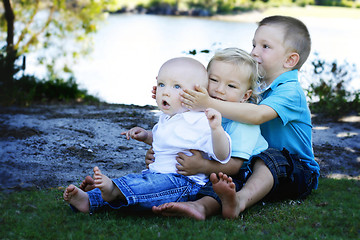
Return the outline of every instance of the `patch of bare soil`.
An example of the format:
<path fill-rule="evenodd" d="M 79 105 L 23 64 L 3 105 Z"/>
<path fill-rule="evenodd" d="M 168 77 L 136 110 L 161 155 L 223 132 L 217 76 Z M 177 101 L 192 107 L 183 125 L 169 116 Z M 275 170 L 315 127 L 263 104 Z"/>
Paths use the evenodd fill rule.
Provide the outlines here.
<path fill-rule="evenodd" d="M 323 177 L 342 178 L 350 178 L 360 180 L 360 116 L 348 116 L 335 121 L 330 121 L 329 119 L 317 117 L 313 117 L 313 146 L 315 157 L 321 168 L 321 174 Z"/>
<path fill-rule="evenodd" d="M 148 148 L 146 144 L 133 140 L 126 140 L 125 136 L 121 135 L 122 132 L 135 126 L 139 126 L 150 130 L 158 119 L 152 111 L 154 107 L 140 107 L 128 105 L 77 106 L 59 105 L 42 106 L 26 108 L 12 107 L 0 108 L 0 190 L 9 190 L 66 186 L 70 183 L 78 183 L 87 175 L 92 175 L 93 166 L 99 166 L 103 172 L 111 177 L 118 177 L 129 173 L 141 171 L 145 166 L 144 157 Z"/>
<path fill-rule="evenodd" d="M 104 105 L 99 106 L 69 105 L 37 105 L 29 108 L 13 107 L 0 107 L 0 191 L 20 190 L 37 188 L 64 187 L 72 183 L 79 184 L 88 175 L 92 175 L 93 166 L 99 166 L 103 172 L 111 178 L 118 177 L 134 172 L 138 172 L 145 168 L 144 157 L 149 145 L 133 140 L 128 140 L 120 133 L 135 126 L 151 129 L 157 120 L 156 114 L 152 106 L 141 107 L 130 105 Z M 360 117 L 354 117 L 335 122 L 314 119 L 313 142 L 315 156 L 321 167 L 321 176 L 326 177 L 344 177 L 360 179 Z"/>

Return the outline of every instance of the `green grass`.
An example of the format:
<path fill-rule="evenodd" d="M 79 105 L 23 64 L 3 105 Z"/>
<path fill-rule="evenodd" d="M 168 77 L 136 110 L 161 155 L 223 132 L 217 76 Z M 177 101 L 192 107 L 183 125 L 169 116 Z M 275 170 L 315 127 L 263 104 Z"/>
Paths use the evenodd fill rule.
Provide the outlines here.
<path fill-rule="evenodd" d="M 308 239 L 360 239 L 360 181 L 348 180 L 320 179 L 319 189 L 314 192 L 305 201 L 285 201 L 273 203 L 259 204 L 248 210 L 235 220 L 224 220 L 219 216 L 200 222 L 191 219 L 158 217 L 150 214 L 132 215 L 121 213 L 119 211 L 101 212 L 92 215 L 72 212 L 68 206 L 62 199 L 62 190 L 57 189 L 25 191 L 0 194 L 0 239 L 173 239 Z"/>

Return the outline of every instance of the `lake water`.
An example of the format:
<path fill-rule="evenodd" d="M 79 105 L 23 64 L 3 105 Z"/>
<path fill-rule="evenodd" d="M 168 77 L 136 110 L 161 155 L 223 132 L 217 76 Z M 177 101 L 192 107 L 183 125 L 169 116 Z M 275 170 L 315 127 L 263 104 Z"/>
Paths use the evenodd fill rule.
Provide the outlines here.
<path fill-rule="evenodd" d="M 207 49 L 214 50 L 225 47 L 233 46 L 241 48 L 250 52 L 252 47 L 252 38 L 256 28 L 256 23 L 242 22 L 232 22 L 186 17 L 175 17 L 144 15 L 110 15 L 105 23 L 103 23 L 94 38 L 94 50 L 90 55 L 80 60 L 79 64 L 74 67 L 75 75 L 80 86 L 109 103 L 118 103 L 144 105 L 155 105 L 155 101 L 151 97 L 151 90 L 156 81 L 155 77 L 161 64 L 172 57 L 185 56 L 185 51 L 194 49 L 198 50 Z M 332 60 L 337 59 L 340 63 L 345 59 L 349 62 L 360 66 L 359 50 L 357 46 L 360 42 L 360 31 L 358 27 L 360 23 L 360 19 L 336 19 L 314 18 L 299 18 L 308 26 L 312 39 L 312 50 L 318 52 L 322 59 Z M 199 54 L 194 57 L 206 65 L 212 54 Z M 354 88 L 360 88 L 359 78 L 354 84 Z"/>

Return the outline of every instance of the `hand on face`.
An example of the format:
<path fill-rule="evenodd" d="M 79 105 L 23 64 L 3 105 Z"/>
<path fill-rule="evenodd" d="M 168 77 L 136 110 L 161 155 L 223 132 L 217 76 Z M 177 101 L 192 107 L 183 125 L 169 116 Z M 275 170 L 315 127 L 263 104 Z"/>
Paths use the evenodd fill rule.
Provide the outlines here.
<path fill-rule="evenodd" d="M 208 105 L 208 102 L 210 97 L 206 89 L 206 88 L 196 85 L 194 90 L 189 89 L 185 89 L 183 93 L 181 95 L 182 98 L 180 99 L 184 107 L 190 110 L 197 111 L 204 111 Z"/>

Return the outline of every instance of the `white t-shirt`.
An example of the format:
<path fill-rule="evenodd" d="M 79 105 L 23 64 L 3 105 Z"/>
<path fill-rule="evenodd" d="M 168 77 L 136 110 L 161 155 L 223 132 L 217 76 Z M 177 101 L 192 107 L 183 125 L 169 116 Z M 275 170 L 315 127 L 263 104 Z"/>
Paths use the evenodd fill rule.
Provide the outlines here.
<path fill-rule="evenodd" d="M 165 114 L 161 114 L 158 122 L 154 127 L 152 131 L 153 135 L 153 144 L 152 144 L 155 155 L 155 162 L 149 165 L 149 171 L 163 173 L 177 173 L 176 164 L 178 164 L 176 160 L 177 155 L 180 151 L 187 155 L 192 155 L 189 150 L 192 149 L 203 151 L 203 158 L 216 160 L 224 164 L 228 162 L 231 156 L 231 140 L 228 134 L 226 133 L 230 144 L 229 147 L 229 156 L 224 160 L 218 160 L 213 151 L 211 132 L 208 120 L 204 112 L 189 112 L 178 114 L 171 117 Z M 187 177 L 202 185 L 207 182 L 208 178 L 205 174 L 198 174 Z"/>

